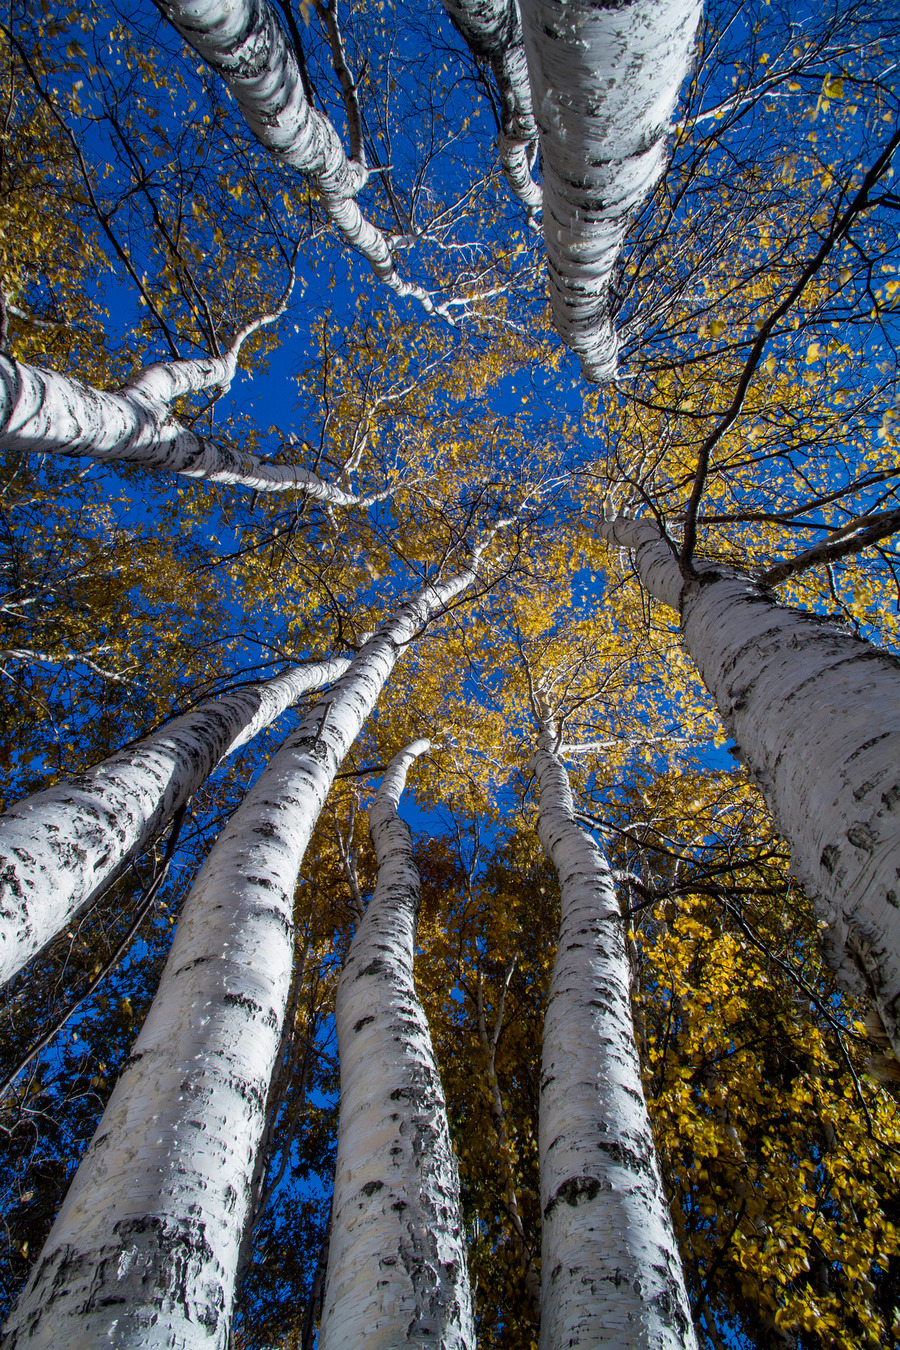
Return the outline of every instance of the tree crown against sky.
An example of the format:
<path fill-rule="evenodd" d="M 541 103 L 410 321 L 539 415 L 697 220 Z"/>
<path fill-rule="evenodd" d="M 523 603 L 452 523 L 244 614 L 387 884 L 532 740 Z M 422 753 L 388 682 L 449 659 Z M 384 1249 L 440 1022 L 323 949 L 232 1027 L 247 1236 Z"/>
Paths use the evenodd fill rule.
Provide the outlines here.
<path fill-rule="evenodd" d="M 273 1094 L 264 1183 L 243 1276 L 242 1344 L 273 1345 L 313 1307 L 334 1144 L 333 992 L 357 913 L 375 883 L 365 815 L 376 773 L 403 744 L 426 734 L 433 747 L 413 773 L 423 887 L 417 975 L 446 1084 L 483 1345 L 531 1345 L 540 1220 L 536 1171 L 540 1023 L 555 943 L 557 884 L 535 840 L 534 686 L 556 698 L 570 757 L 576 804 L 607 845 L 626 909 L 637 1040 L 695 1320 L 703 1344 L 842 1346 L 895 1343 L 895 1066 L 863 1008 L 837 989 L 817 953 L 815 923 L 756 790 L 722 750 L 726 735 L 668 610 L 643 588 L 626 554 L 600 536 L 605 512 L 655 520 L 688 569 L 700 557 L 769 577 L 780 598 L 892 649 L 897 645 L 897 200 L 891 160 L 897 129 L 897 15 L 891 6 L 708 5 L 668 142 L 669 167 L 629 227 L 608 295 L 618 339 L 618 378 L 598 388 L 586 383 L 550 323 L 543 237 L 503 179 L 496 143 L 506 115 L 495 71 L 437 8 L 305 4 L 276 11 L 308 97 L 367 180 L 355 199 L 411 293 L 400 297 L 342 237 L 324 187 L 262 149 L 227 87 L 152 7 L 14 10 L 5 32 L 1 187 L 5 352 L 16 362 L 114 392 L 155 362 L 222 357 L 242 326 L 276 309 L 296 272 L 284 313 L 246 339 L 230 382 L 180 390 L 164 414 L 206 445 L 303 471 L 368 504 L 333 505 L 300 491 L 272 492 L 7 446 L 4 452 L 4 806 L 80 771 L 210 697 L 305 661 L 349 654 L 423 582 L 449 576 L 479 532 L 505 518 L 473 587 L 410 644 L 328 798 L 297 887 L 295 980 Z M 7 1297 L 20 1286 L 137 1032 L 190 877 L 244 791 L 297 719 L 292 711 L 202 784 L 173 840 L 162 892 L 131 951 L 6 1095 Z M 102 972 L 166 857 L 169 826 L 10 991 L 6 1071 Z"/>

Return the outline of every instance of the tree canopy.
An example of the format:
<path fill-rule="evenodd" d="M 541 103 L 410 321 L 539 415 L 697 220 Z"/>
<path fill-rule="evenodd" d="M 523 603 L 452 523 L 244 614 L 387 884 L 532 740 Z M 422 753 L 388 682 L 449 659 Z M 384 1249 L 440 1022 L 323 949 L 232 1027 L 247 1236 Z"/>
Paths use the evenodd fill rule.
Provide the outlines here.
<path fill-rule="evenodd" d="M 334 996 L 381 873 L 368 825 L 375 787 L 403 746 L 422 741 L 402 804 L 421 885 L 413 971 L 446 1101 L 479 1347 L 538 1347 L 541 1316 L 541 1044 L 566 884 L 540 841 L 539 743 L 566 769 L 577 825 L 608 861 L 630 986 L 630 1026 L 698 1344 L 827 1350 L 900 1345 L 899 941 L 895 921 L 899 786 L 878 748 L 900 716 L 900 463 L 897 5 L 866 0 L 799 6 L 781 0 L 635 1 L 615 7 L 391 0 L 13 4 L 3 22 L 0 145 L 0 803 L 13 822 L 78 817 L 85 835 L 52 855 L 63 870 L 107 853 L 7 986 L 0 1018 L 0 1168 L 6 1221 L 0 1268 L 5 1308 L 20 1294 L 115 1086 L 147 1051 L 133 1052 L 185 905 L 184 943 L 206 938 L 193 882 L 227 823 L 265 817 L 281 761 L 291 803 L 321 768 L 305 857 L 284 872 L 284 965 L 239 1254 L 233 1347 L 313 1347 L 326 1296 L 339 1089 Z M 778 744 L 742 731 L 741 711 L 780 730 L 819 671 L 819 648 L 838 674 Z M 822 846 L 833 769 L 861 814 L 841 817 L 841 849 Z M 193 764 L 162 804 L 148 794 L 164 754 Z M 104 843 L 87 794 L 113 782 L 104 811 L 127 844 Z M 15 839 L 4 857 L 19 896 L 31 862 Z M 758 632 L 738 616 L 737 590 L 765 617 Z"/>

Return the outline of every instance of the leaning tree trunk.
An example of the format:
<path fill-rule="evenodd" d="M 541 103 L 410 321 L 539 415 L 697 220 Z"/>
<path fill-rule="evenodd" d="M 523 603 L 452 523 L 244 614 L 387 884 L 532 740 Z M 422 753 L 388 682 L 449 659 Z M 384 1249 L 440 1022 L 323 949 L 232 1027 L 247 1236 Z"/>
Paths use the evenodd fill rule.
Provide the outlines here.
<path fill-rule="evenodd" d="M 643 1092 L 631 1013 L 624 927 L 608 863 L 593 839 L 576 823 L 567 773 L 554 749 L 553 725 L 544 723 L 533 764 L 540 791 L 538 826 L 540 840 L 558 872 L 561 901 L 560 935 L 544 1026 L 539 1128 L 542 1226 L 541 1350 L 608 1345 L 621 1350 L 691 1350 L 696 1344 L 682 1270 L 660 1174 Z"/>
<path fill-rule="evenodd" d="M 341 761 L 367 719 L 398 657 L 428 620 L 471 584 L 478 570 L 480 548 L 462 572 L 422 589 L 374 632 L 337 685 L 313 708 L 251 790 L 217 841 L 188 898 L 152 1008 L 43 1250 L 5 1329 L 2 1346 L 62 1350 L 111 1344 L 145 1350 L 222 1350 L 228 1340 L 235 1274 L 272 1070 L 279 1045 L 293 951 L 293 904 L 299 866 L 322 804 Z"/>
<path fill-rule="evenodd" d="M 242 747 L 306 693 L 331 683 L 348 669 L 349 660 L 339 658 L 293 669 L 270 680 L 251 685 L 205 703 L 91 769 L 24 800 L 0 817 L 0 984 L 6 982 L 122 872 L 206 780 L 223 757 Z"/>
<path fill-rule="evenodd" d="M 475 56 L 489 63 L 499 95 L 501 132 L 498 150 L 509 189 L 526 209 L 530 221 L 541 208 L 542 192 L 532 176 L 530 161 L 536 148 L 537 137 L 517 0 L 444 0 L 445 10 Z"/>
<path fill-rule="evenodd" d="M 600 533 L 614 544 L 633 550 L 636 570 L 647 591 L 680 613 L 683 640 L 737 745 L 736 752 L 762 790 L 777 825 L 792 847 L 792 869 L 809 892 L 822 925 L 820 933 L 827 959 L 848 988 L 871 995 L 898 1056 L 900 1045 L 900 667 L 897 658 L 837 629 L 829 619 L 779 604 L 773 594 L 746 572 L 701 561 L 695 563 L 696 576 L 685 581 L 673 554 L 650 522 L 620 519 L 604 523 Z"/>
<path fill-rule="evenodd" d="M 274 8 L 265 0 L 158 0 L 159 8 L 203 60 L 225 81 L 254 135 L 277 160 L 311 176 L 317 198 L 348 244 L 363 254 L 376 276 L 398 296 L 415 298 L 426 311 L 450 319 L 447 305 L 435 303 L 428 291 L 400 277 L 388 238 L 363 215 L 354 198 L 370 177 L 362 153 L 349 159 L 331 122 L 307 100 L 297 58 Z"/>
<path fill-rule="evenodd" d="M 543 175 L 543 218 L 554 323 L 562 339 L 580 357 L 585 378 L 597 382 L 615 377 L 617 344 L 610 314 L 609 291 L 613 268 L 630 221 L 662 173 L 666 156 L 666 135 L 679 90 L 688 68 L 691 45 L 701 10 L 700 0 L 622 0 L 599 4 L 589 0 L 520 0 L 524 41 L 540 143 Z"/>
<path fill-rule="evenodd" d="M 300 491 L 331 506 L 367 506 L 386 494 L 362 498 L 335 486 L 298 464 L 276 464 L 252 453 L 199 434 L 172 416 L 171 408 L 179 396 L 227 386 L 235 372 L 227 356 L 156 363 L 146 369 L 120 391 L 108 392 L 91 387 L 68 375 L 14 361 L 0 351 L 0 449 L 91 458 L 103 463 L 124 462 L 150 470 L 263 492 Z"/>
<path fill-rule="evenodd" d="M 445 1102 L 426 1018 L 414 988 L 413 963 L 420 886 L 409 827 L 396 814 L 410 763 L 430 747 L 427 740 L 407 745 L 391 762 L 370 811 L 370 827 L 377 854 L 378 874 L 374 893 L 356 933 L 338 985 L 335 1014 L 341 1067 L 340 1119 L 328 1271 L 319 1344 L 322 1350 L 396 1350 L 407 1345 L 444 1350 L 468 1350 L 475 1345 L 456 1163 L 449 1136 Z"/>

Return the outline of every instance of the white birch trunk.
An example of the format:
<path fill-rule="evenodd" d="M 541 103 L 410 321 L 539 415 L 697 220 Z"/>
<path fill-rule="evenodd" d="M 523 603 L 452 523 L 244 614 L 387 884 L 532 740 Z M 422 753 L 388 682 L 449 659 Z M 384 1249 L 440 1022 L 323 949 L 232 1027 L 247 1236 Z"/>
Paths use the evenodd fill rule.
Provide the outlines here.
<path fill-rule="evenodd" d="M 341 1067 L 340 1119 L 327 1281 L 319 1343 L 321 1350 L 392 1350 L 409 1345 L 442 1350 L 473 1350 L 475 1342 L 459 1197 L 457 1164 L 450 1141 L 445 1101 L 424 1011 L 415 992 L 413 968 L 420 885 L 409 829 L 396 813 L 410 763 L 429 748 L 428 740 L 407 745 L 391 762 L 370 811 L 370 828 L 379 864 L 376 888 L 354 938 L 338 985 L 335 1014 Z"/>
<path fill-rule="evenodd" d="M 556 328 L 565 343 L 580 357 L 585 378 L 599 383 L 616 375 L 617 343 L 609 312 L 609 286 L 615 262 L 630 221 L 663 172 L 666 154 L 666 135 L 681 84 L 688 69 L 691 46 L 701 9 L 700 0 L 614 0 L 600 5 L 589 0 L 520 0 L 525 48 L 540 139 L 543 176 L 543 224 L 549 267 L 551 305 Z"/>
<path fill-rule="evenodd" d="M 501 111 L 500 160 L 510 191 L 525 207 L 530 220 L 541 209 L 542 190 L 532 177 L 530 162 L 537 140 L 537 127 L 535 122 L 517 0 L 444 0 L 445 10 L 473 53 L 490 64 L 499 95 Z"/>
<path fill-rule="evenodd" d="M 871 995 L 895 1049 L 900 1056 L 900 663 L 894 656 L 838 630 L 829 619 L 782 605 L 747 573 L 701 561 L 695 563 L 699 578 L 684 582 L 674 556 L 650 522 L 619 519 L 602 525 L 600 534 L 619 546 L 633 550 L 638 574 L 649 592 L 681 614 L 683 640 L 735 741 L 743 764 L 762 790 L 777 825 L 792 847 L 792 869 L 807 889 L 823 927 L 820 934 L 827 959 L 848 988 Z"/>
<path fill-rule="evenodd" d="M 276 678 L 239 689 L 221 698 L 205 702 L 124 751 L 120 751 L 88 771 L 25 799 L 0 817 L 0 985 L 6 982 L 86 907 L 101 889 L 110 883 L 203 784 L 221 759 L 244 745 L 307 692 L 333 682 L 347 670 L 350 661 L 342 658 L 290 670 Z"/>
<path fill-rule="evenodd" d="M 228 1340 L 235 1274 L 272 1070 L 277 1054 L 292 962 L 294 891 L 305 847 L 338 767 L 372 709 L 398 657 L 426 621 L 471 584 L 478 570 L 480 547 L 462 572 L 422 589 L 376 630 L 333 689 L 310 712 L 248 794 L 215 845 L 191 890 L 152 1009 L 29 1281 L 6 1325 L 3 1350 L 83 1350 L 100 1345 L 155 1350 L 224 1350 Z"/>
<path fill-rule="evenodd" d="M 539 1128 L 542 1228 L 541 1350 L 607 1345 L 622 1350 L 695 1350 L 696 1344 L 679 1255 L 672 1228 L 644 1098 L 629 996 L 630 977 L 621 916 L 608 863 L 594 840 L 575 822 L 568 776 L 555 750 L 552 726 L 543 724 L 533 765 L 540 789 L 538 828 L 541 841 L 558 873 L 561 901 L 560 935 L 544 1026 Z"/>
<path fill-rule="evenodd" d="M 282 162 L 309 175 L 325 210 L 348 243 L 363 254 L 375 274 L 399 297 L 411 296 L 430 313 L 437 313 L 452 322 L 445 305 L 436 305 L 427 291 L 399 277 L 386 236 L 364 217 L 354 199 L 369 177 L 364 164 L 347 158 L 333 124 L 306 101 L 298 62 L 272 7 L 264 0 L 158 0 L 160 9 L 197 53 L 226 82 L 257 140 Z"/>
<path fill-rule="evenodd" d="M 384 494 L 363 499 L 330 484 L 302 466 L 273 464 L 256 455 L 214 442 L 181 424 L 169 414 L 172 402 L 184 394 L 229 386 L 235 366 L 227 357 L 159 363 L 148 368 L 119 392 L 104 392 L 63 374 L 16 362 L 0 352 L 0 449 L 94 458 L 101 462 L 127 462 L 149 469 L 216 483 L 241 486 L 259 492 L 299 491 L 334 506 L 369 505 Z"/>

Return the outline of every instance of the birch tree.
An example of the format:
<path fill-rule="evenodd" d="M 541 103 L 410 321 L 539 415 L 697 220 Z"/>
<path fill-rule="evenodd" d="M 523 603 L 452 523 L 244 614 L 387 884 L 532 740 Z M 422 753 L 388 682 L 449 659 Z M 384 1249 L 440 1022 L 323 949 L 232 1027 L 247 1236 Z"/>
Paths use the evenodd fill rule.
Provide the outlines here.
<path fill-rule="evenodd" d="M 530 223 L 534 224 L 542 203 L 542 192 L 532 175 L 536 152 L 537 134 L 517 0 L 495 0 L 487 5 L 469 0 L 445 0 L 445 10 L 474 55 L 489 64 L 500 97 L 500 118 L 499 157 L 509 189 L 525 208 Z"/>
<path fill-rule="evenodd" d="M 609 795 L 592 824 L 610 840 L 610 856 L 630 911 L 632 971 L 646 1092 L 699 1336 L 717 1348 L 734 1328 L 751 1343 L 800 1345 L 890 1339 L 895 1300 L 886 1292 L 897 1257 L 884 1203 L 895 1189 L 896 1060 L 884 1058 L 865 1035 L 857 999 L 840 992 L 817 950 L 815 917 L 788 869 L 789 858 L 758 791 L 739 769 L 711 773 L 648 769 L 637 783 L 624 781 Z"/>
<path fill-rule="evenodd" d="M 313 708 L 245 798 L 202 868 L 187 902 L 155 1001 L 31 1278 L 6 1327 L 6 1345 L 62 1346 L 109 1335 L 144 1346 L 226 1345 L 236 1267 L 271 1074 L 277 1053 L 293 954 L 293 896 L 302 855 L 335 772 L 371 711 L 402 650 L 425 624 L 473 584 L 494 529 L 477 542 L 459 571 L 425 586 L 377 629 L 328 696 Z"/>
<path fill-rule="evenodd" d="M 358 927 L 338 985 L 335 1015 L 341 1064 L 340 1122 L 327 1277 L 319 1341 L 325 1350 L 369 1344 L 391 1348 L 408 1343 L 461 1349 L 475 1345 L 456 1161 L 450 1141 L 444 1096 L 425 1014 L 415 990 L 412 974 L 420 887 L 409 828 L 397 815 L 409 765 L 431 745 L 422 739 L 405 747 L 392 759 L 368 814 L 379 865 L 375 890 Z"/>
<path fill-rule="evenodd" d="M 242 747 L 306 693 L 332 682 L 349 668 L 345 657 L 329 661 L 292 669 L 270 681 L 240 689 L 220 699 L 208 701 L 127 750 L 114 755 L 81 777 L 59 783 L 17 805 L 0 818 L 0 914 L 0 978 L 5 982 L 86 907 L 161 830 L 204 783 L 221 759 Z"/>
<path fill-rule="evenodd" d="M 763 581 L 734 569 L 696 559 L 695 575 L 685 578 L 672 551 L 652 523 L 618 517 L 600 526 L 603 537 L 632 551 L 638 574 L 649 593 L 680 614 L 683 638 L 752 777 L 761 788 L 779 826 L 792 846 L 793 869 L 816 900 L 825 950 L 832 965 L 849 988 L 870 993 L 894 1045 L 900 1047 L 900 923 L 897 919 L 898 854 L 896 813 L 900 797 L 896 776 L 900 712 L 900 687 L 896 658 L 840 631 L 816 615 L 779 605 Z"/>
<path fill-rule="evenodd" d="M 370 177 L 364 150 L 358 131 L 348 158 L 332 123 L 309 103 L 296 56 L 267 0 L 250 0 L 230 9 L 218 2 L 199 6 L 168 0 L 160 8 L 195 50 L 228 84 L 250 127 L 263 146 L 288 166 L 309 175 L 329 216 L 347 243 L 362 253 L 377 277 L 399 297 L 412 296 L 427 312 L 449 318 L 450 312 L 443 303 L 435 303 L 428 291 L 400 277 L 388 238 L 364 216 L 355 199 Z M 356 94 L 338 34 L 333 45 L 346 75 L 345 85 L 355 103 Z"/>
<path fill-rule="evenodd" d="M 576 820 L 568 778 L 557 752 L 560 738 L 546 710 L 541 718 L 537 750 L 532 762 L 539 788 L 538 833 L 559 877 L 561 910 L 559 943 L 544 1023 L 540 1120 L 542 1249 L 541 1346 L 594 1345 L 601 1341 L 637 1347 L 693 1347 L 696 1343 L 679 1259 L 644 1100 L 629 998 L 630 977 L 621 914 L 607 860 Z"/>
<path fill-rule="evenodd" d="M 701 6 L 694 0 L 643 0 L 608 9 L 582 4 L 560 6 L 540 0 L 522 0 L 523 35 L 543 163 L 543 221 L 554 323 L 564 342 L 580 357 L 584 378 L 597 382 L 615 376 L 617 344 L 612 325 L 609 294 L 611 275 L 630 220 L 664 169 L 668 126 L 688 64 Z"/>
<path fill-rule="evenodd" d="M 252 321 L 241 329 L 224 356 L 156 363 L 141 372 L 118 393 L 106 393 L 61 374 L 13 361 L 0 353 L 0 449 L 90 457 L 102 462 L 118 461 L 215 483 L 244 487 L 255 492 L 298 490 L 332 506 L 367 506 L 380 499 L 378 494 L 362 499 L 297 464 L 275 464 L 199 434 L 172 417 L 172 406 L 178 398 L 207 391 L 227 392 L 234 377 L 240 350 L 246 338 L 277 318 L 283 307 L 277 312 Z"/>

